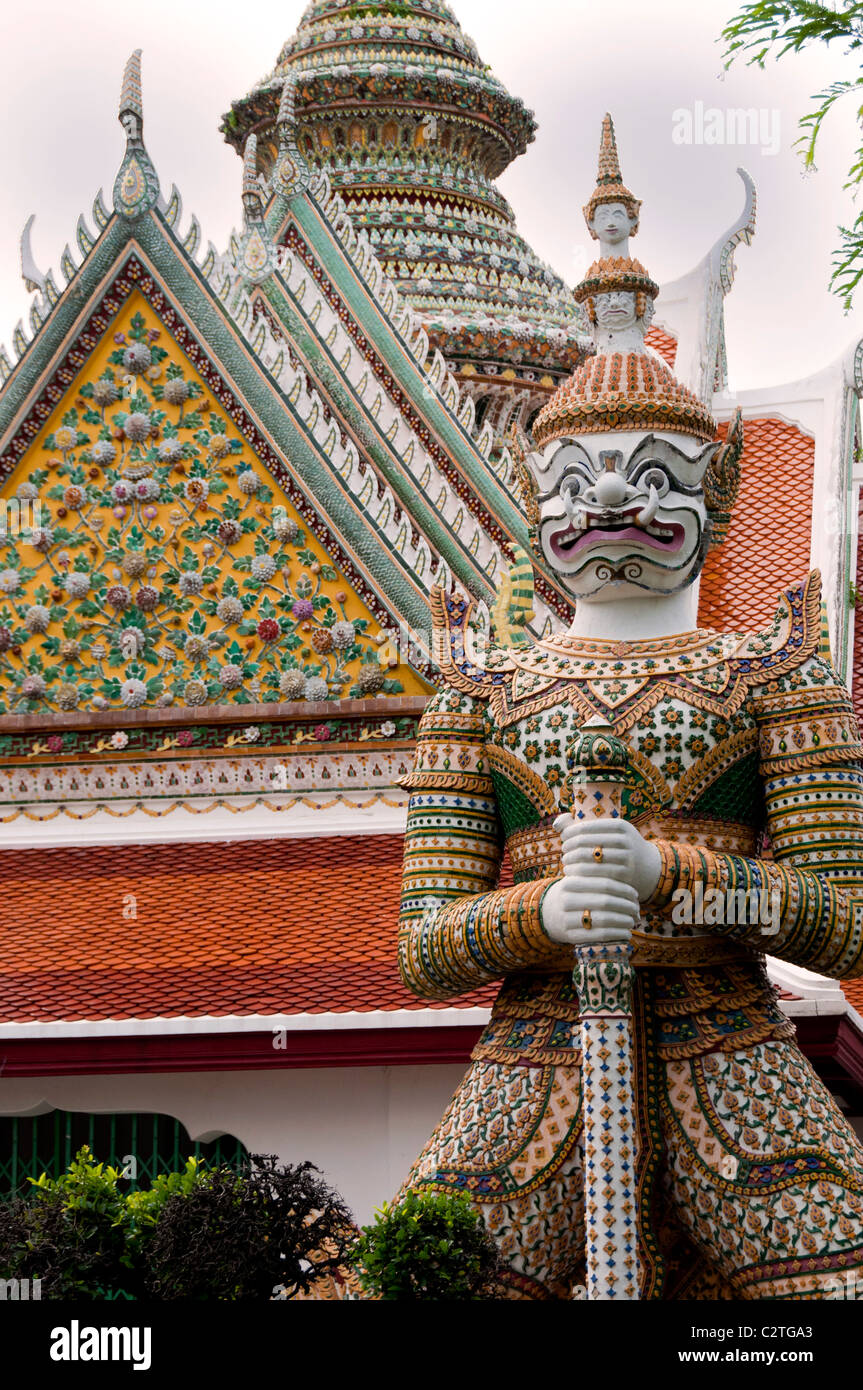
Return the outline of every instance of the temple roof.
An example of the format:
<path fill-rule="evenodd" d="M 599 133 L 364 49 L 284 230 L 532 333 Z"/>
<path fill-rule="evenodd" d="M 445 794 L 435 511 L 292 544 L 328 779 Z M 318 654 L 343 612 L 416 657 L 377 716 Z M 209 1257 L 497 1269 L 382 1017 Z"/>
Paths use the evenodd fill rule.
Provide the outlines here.
<path fill-rule="evenodd" d="M 403 986 L 397 971 L 396 939 L 403 847 L 401 834 L 215 843 L 17 851 L 4 859 L 3 952 L 0 962 L 0 1015 L 6 1075 L 15 1075 L 356 1065 L 443 1061 L 466 1062 L 498 987 L 494 984 L 439 1005 L 418 999 Z M 789 989 L 781 966 L 777 992 L 816 1068 L 832 1088 L 855 1102 L 863 1090 L 859 981 L 830 992 L 817 978 Z"/>
<path fill-rule="evenodd" d="M 757 631 L 770 622 L 775 611 L 777 588 L 788 577 L 801 577 L 810 569 L 814 459 L 814 439 L 797 426 L 776 418 L 744 419 L 744 451 L 741 462 L 741 484 L 738 500 L 732 512 L 729 532 L 722 545 L 708 554 L 700 583 L 699 624 L 720 630 Z M 719 428 L 722 439 L 727 434 L 727 424 Z"/>
<path fill-rule="evenodd" d="M 244 227 L 225 256 L 199 252 L 200 228 L 195 217 L 181 234 L 182 199 L 176 189 L 164 200 L 145 148 L 140 115 L 128 116 L 126 154 L 114 188 L 115 211 L 94 203 L 95 235 L 79 220 L 80 264 L 63 252 L 64 290 L 44 276 L 31 312 L 32 340 L 18 325 L 15 366 L 0 357 L 0 480 L 15 509 L 38 502 L 41 511 L 4 535 L 0 564 L 0 650 L 7 696 L 15 709 L 76 708 L 101 700 L 134 708 L 169 698 L 187 703 L 297 699 L 279 683 L 294 668 L 315 685 L 307 699 L 427 691 L 433 675 L 426 597 L 433 582 L 456 582 L 490 602 L 519 549 L 529 544 L 508 452 L 491 459 L 492 432 L 476 426 L 474 409 L 429 341 L 362 234 L 356 233 L 326 175 L 307 171 L 293 143 L 292 115 L 284 101 L 280 112 L 280 163 L 266 194 L 246 168 Z M 535 608 L 540 629 L 568 611 L 568 602 L 551 573 L 538 575 Z M 407 638 L 381 673 L 374 645 L 400 629 Z"/>
<path fill-rule="evenodd" d="M 24 851 L 4 859 L 3 951 L 0 963 L 0 1022 L 153 1019 L 347 1013 L 426 1009 L 432 1006 L 411 994 L 398 977 L 396 941 L 403 844 L 399 834 L 194 845 L 158 845 Z M 460 1010 L 488 1003 L 495 990 L 484 989 L 458 1000 Z M 39 930 L 33 932 L 32 907 L 38 902 Z"/>
<path fill-rule="evenodd" d="M 577 311 L 569 290 L 518 235 L 511 209 L 493 182 L 535 135 L 534 115 L 493 76 L 447 6 L 436 3 L 345 5 L 326 0 L 308 7 L 296 35 L 284 45 L 274 70 L 229 110 L 222 127 L 226 139 L 241 151 L 250 132 L 256 136 L 258 167 L 268 176 L 276 158 L 276 117 L 285 78 L 297 80 L 298 145 L 311 166 L 325 168 L 357 227 L 365 229 L 388 274 L 420 314 L 433 344 L 470 373 L 473 389 L 518 391 L 532 408 L 582 357 Z"/>

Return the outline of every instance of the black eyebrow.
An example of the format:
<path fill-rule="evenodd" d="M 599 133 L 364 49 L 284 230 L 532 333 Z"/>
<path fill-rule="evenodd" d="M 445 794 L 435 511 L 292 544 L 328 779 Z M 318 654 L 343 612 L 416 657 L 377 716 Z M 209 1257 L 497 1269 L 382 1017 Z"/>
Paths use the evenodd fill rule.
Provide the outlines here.
<path fill-rule="evenodd" d="M 637 462 L 631 474 L 625 473 L 628 482 L 634 482 L 645 472 L 651 469 L 656 469 L 660 471 L 674 483 L 675 490 L 686 496 L 694 496 L 703 490 L 703 484 L 689 485 L 682 481 L 677 473 L 665 462 L 656 458 L 647 457 Z"/>
<path fill-rule="evenodd" d="M 583 460 L 573 460 L 565 466 L 560 478 L 554 486 L 546 492 L 538 495 L 537 500 L 539 505 L 555 496 L 560 495 L 561 488 L 566 480 L 576 474 L 590 482 L 594 480 L 593 470 L 589 469 Z"/>

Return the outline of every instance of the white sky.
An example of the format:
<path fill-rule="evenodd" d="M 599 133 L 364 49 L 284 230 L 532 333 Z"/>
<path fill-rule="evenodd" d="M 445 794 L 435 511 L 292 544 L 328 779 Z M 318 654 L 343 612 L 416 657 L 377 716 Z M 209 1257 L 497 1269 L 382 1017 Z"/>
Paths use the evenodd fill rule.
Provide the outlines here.
<path fill-rule="evenodd" d="M 625 181 L 644 202 L 640 234 L 632 248 L 661 284 L 687 271 L 738 214 L 743 191 L 734 169 L 744 163 L 759 185 L 759 226 L 754 245 L 737 251 L 738 276 L 727 309 L 730 372 L 736 390 L 807 375 L 834 359 L 863 327 L 863 292 L 850 319 L 827 289 L 835 224 L 853 220 L 853 203 L 841 187 L 855 142 L 853 101 L 841 105 L 828 124 L 817 172 L 807 177 L 791 144 L 811 93 L 856 69 L 839 49 L 789 57 L 761 72 L 740 67 L 722 77 L 718 31 L 736 7 L 731 0 L 617 0 L 614 5 L 581 0 L 456 0 L 455 14 L 499 77 L 537 112 L 538 138 L 500 181 L 514 207 L 522 235 L 572 284 L 592 249 L 580 210 L 593 188 L 600 122 L 606 108 L 614 115 Z M 107 202 L 124 146 L 116 111 L 123 65 L 131 49 L 142 46 L 146 142 L 167 194 L 175 181 L 184 197 L 184 229 L 192 209 L 201 221 L 203 237 L 222 247 L 239 216 L 241 162 L 218 135 L 219 118 L 231 101 L 272 68 L 282 43 L 296 28 L 305 0 L 244 0 L 239 17 L 235 0 L 150 0 L 146 6 L 119 6 L 112 0 L 28 0 L 27 8 L 5 3 L 0 24 L 0 88 L 5 94 L 5 134 L 0 155 L 0 340 L 11 346 L 11 329 L 31 303 L 19 275 L 18 238 L 28 214 L 35 212 L 34 254 L 43 271 L 53 265 L 58 285 L 60 253 L 67 240 L 73 248 L 78 212 L 87 215 L 100 185 Z M 673 112 L 698 102 L 707 107 L 756 107 L 779 111 L 782 143 L 773 157 L 754 147 L 679 146 L 671 139 Z"/>

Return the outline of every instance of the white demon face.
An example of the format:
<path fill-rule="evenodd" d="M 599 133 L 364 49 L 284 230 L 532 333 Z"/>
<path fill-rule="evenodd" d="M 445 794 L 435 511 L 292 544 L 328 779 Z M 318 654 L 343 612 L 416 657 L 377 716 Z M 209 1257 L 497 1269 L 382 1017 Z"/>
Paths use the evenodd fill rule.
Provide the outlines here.
<path fill-rule="evenodd" d="M 539 534 L 542 553 L 576 599 L 675 593 L 690 584 L 701 570 L 709 539 L 709 526 L 702 485 L 705 472 L 719 445 L 681 435 L 653 434 L 641 436 L 622 432 L 588 436 L 582 441 L 556 441 L 529 459 L 538 483 L 540 515 Z"/>
<path fill-rule="evenodd" d="M 636 295 L 631 292 L 614 291 L 597 295 L 595 301 L 595 313 L 597 326 L 601 329 L 618 331 L 632 327 L 636 322 Z"/>

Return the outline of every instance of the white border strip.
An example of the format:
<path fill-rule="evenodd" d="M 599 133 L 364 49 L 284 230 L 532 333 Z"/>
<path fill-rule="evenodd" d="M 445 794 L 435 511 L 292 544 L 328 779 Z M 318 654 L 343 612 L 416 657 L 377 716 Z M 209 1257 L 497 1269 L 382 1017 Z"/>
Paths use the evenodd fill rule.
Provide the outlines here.
<path fill-rule="evenodd" d="M 123 1037 L 290 1031 L 310 1032 L 337 1031 L 353 1029 L 433 1028 L 447 1026 L 484 1026 L 490 1018 L 490 1009 L 448 1007 L 441 1009 L 404 1009 L 381 1011 L 312 1014 L 179 1017 L 87 1021 L 40 1021 L 0 1024 L 0 1039 L 13 1040 L 48 1038 Z"/>
<path fill-rule="evenodd" d="M 39 848 L 84 848 L 94 846 L 123 846 L 156 843 L 190 843 L 272 839 L 278 837 L 297 839 L 336 836 L 403 834 L 406 826 L 408 796 L 398 788 L 367 792 L 312 793 L 301 803 L 295 795 L 281 805 L 246 807 L 238 797 L 234 811 L 224 806 L 197 813 L 180 805 L 165 815 L 149 815 L 143 810 L 134 810 L 127 816 L 113 816 L 102 810 L 85 819 L 76 819 L 52 807 L 27 807 L 30 815 L 47 814 L 50 818 L 40 822 L 25 816 L 0 827 L 0 852 Z M 348 803 L 331 804 L 335 795 L 344 795 Z M 403 797 L 399 804 L 387 805 L 381 798 L 396 801 Z M 86 809 L 87 802 L 66 804 Z"/>

